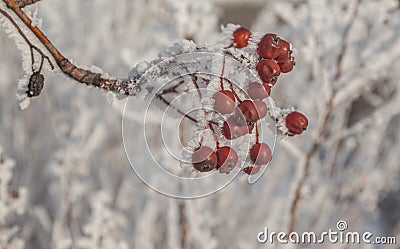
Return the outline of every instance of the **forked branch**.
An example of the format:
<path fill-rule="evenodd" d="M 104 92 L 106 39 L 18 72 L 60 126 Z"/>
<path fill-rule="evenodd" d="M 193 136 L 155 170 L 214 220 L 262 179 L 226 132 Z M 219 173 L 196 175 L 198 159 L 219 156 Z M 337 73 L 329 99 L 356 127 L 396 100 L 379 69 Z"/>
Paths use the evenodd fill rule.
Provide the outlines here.
<path fill-rule="evenodd" d="M 136 91 L 136 86 L 128 81 L 126 80 L 105 78 L 103 75 L 79 67 L 70 62 L 52 43 L 42 31 L 40 28 L 32 24 L 32 21 L 21 8 L 40 1 L 41 0 L 3 0 L 6 4 L 8 8 L 12 10 L 27 27 L 38 39 L 51 55 L 54 60 L 64 74 L 77 81 L 84 84 L 94 86 L 108 91 L 112 91 L 120 94 L 129 95 L 133 95 Z M 33 57 L 33 50 L 38 51 L 49 63 L 52 67 L 50 60 L 35 46 L 29 41 L 27 37 L 18 26 L 18 25 L 14 19 L 4 11 L 0 11 L 16 28 L 18 32 L 24 39 L 30 48 L 32 57 Z"/>

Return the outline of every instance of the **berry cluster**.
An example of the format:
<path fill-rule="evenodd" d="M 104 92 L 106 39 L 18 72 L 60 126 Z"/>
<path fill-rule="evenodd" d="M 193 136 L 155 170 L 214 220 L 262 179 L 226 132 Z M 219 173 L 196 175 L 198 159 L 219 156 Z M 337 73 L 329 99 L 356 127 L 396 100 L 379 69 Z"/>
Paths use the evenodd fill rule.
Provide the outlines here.
<path fill-rule="evenodd" d="M 277 82 L 278 76 L 282 73 L 287 73 L 291 71 L 294 67 L 295 63 L 290 44 L 286 40 L 282 39 L 275 34 L 267 34 L 259 41 L 257 49 L 257 53 L 260 57 L 260 60 L 257 65 L 256 69 L 262 82 L 267 85 L 271 87 Z"/>
<path fill-rule="evenodd" d="M 293 69 L 295 62 L 290 43 L 274 34 L 267 34 L 251 33 L 248 29 L 229 24 L 223 31 L 222 47 L 217 46 L 213 47 L 199 46 L 188 41 L 176 44 L 156 61 L 137 68 L 133 73 L 148 72 L 144 76 L 156 79 L 175 68 L 168 64 L 164 65 L 157 64 L 179 54 L 198 52 L 201 57 L 207 51 L 222 56 L 222 64 L 216 59 L 210 63 L 208 57 L 204 60 L 197 58 L 190 66 L 195 65 L 201 67 L 194 70 L 188 67 L 173 71 L 166 78 L 171 77 L 170 83 L 157 92 L 156 98 L 194 124 L 196 131 L 189 140 L 188 147 L 190 154 L 186 155 L 191 167 L 200 172 L 209 172 L 215 170 L 220 173 L 230 173 L 237 165 L 240 160 L 244 165 L 240 170 L 249 175 L 253 175 L 272 160 L 272 152 L 268 144 L 260 141 L 260 132 L 263 124 L 275 122 L 276 130 L 278 137 L 287 137 L 301 134 L 308 127 L 308 119 L 302 114 L 293 110 L 281 109 L 275 106 L 271 96 L 271 90 L 282 73 L 288 73 Z M 202 108 L 196 108 L 196 112 L 188 113 L 174 100 L 174 96 L 183 93 L 191 93 L 196 94 L 188 100 L 195 105 L 200 104 Z M 236 68 L 245 67 L 249 75 L 234 74 Z M 197 72 L 207 72 L 216 69 L 221 71 L 212 71 L 211 77 Z M 212 94 L 204 93 L 204 89 L 212 90 Z M 155 65 L 154 70 L 148 70 L 151 64 Z M 145 89 L 157 89 L 156 85 Z M 219 79 L 213 78 L 220 73 Z M 250 143 L 243 143 L 246 138 Z M 238 64 L 232 64 L 231 60 Z M 214 67 L 217 63 L 220 67 Z M 235 86 L 231 80 L 235 80 Z M 196 96 L 200 101 L 196 102 Z"/>
<path fill-rule="evenodd" d="M 290 72 L 293 68 L 295 63 L 289 43 L 274 34 L 266 34 L 259 42 L 256 50 L 259 57 L 256 67 L 261 83 L 257 82 L 250 82 L 247 87 L 246 92 L 247 99 L 240 99 L 232 85 L 228 91 L 222 83 L 222 74 L 221 77 L 221 90 L 213 94 L 214 104 L 213 108 L 215 112 L 227 116 L 220 129 L 221 133 L 227 140 L 233 140 L 245 135 L 252 134 L 255 127 L 256 142 L 250 148 L 249 153 L 250 165 L 243 168 L 243 172 L 250 175 L 257 173 L 260 169 L 262 165 L 268 164 L 272 158 L 272 153 L 270 147 L 265 143 L 260 143 L 258 137 L 258 124 L 268 113 L 268 109 L 267 105 L 263 100 L 269 96 L 271 92 L 271 88 L 275 85 L 280 74 Z M 221 173 L 228 173 L 235 167 L 238 162 L 238 156 L 236 150 L 228 146 L 219 147 L 219 141 L 216 141 L 216 151 L 207 146 L 201 146 L 195 149 L 192 155 L 192 162 L 195 169 L 200 172 L 207 172 L 216 169 Z M 290 113 L 286 116 L 285 123 L 289 136 L 300 134 L 305 130 L 308 124 L 307 118 L 301 113 L 295 111 Z M 241 27 L 233 31 L 231 48 L 241 49 L 247 47 L 251 36 L 251 32 L 245 28 Z"/>

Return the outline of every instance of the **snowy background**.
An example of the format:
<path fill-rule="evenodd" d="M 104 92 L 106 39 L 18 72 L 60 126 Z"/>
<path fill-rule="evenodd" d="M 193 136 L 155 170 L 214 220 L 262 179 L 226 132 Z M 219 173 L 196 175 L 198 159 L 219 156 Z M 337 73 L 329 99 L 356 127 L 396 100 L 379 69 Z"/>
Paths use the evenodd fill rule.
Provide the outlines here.
<path fill-rule="evenodd" d="M 266 227 L 271 231 L 287 231 L 292 223 L 296 232 L 311 231 L 318 233 L 336 228 L 337 220 L 347 220 L 349 231 L 370 232 L 377 236 L 397 236 L 397 244 L 400 239 L 400 47 L 400 1 L 350 0 L 241 1 L 137 0 L 88 0 L 50 1 L 44 0 L 38 4 L 38 14 L 43 20 L 42 28 L 61 51 L 81 65 L 95 65 L 116 76 L 126 77 L 130 69 L 142 60 L 152 60 L 164 49 L 183 37 L 192 39 L 198 43 L 217 43 L 221 23 L 239 23 L 257 32 L 274 32 L 292 42 L 296 50 L 296 69 L 281 79 L 271 94 L 281 107 L 296 107 L 308 116 L 310 124 L 306 134 L 278 143 L 272 162 L 265 174 L 255 185 L 249 185 L 245 179 L 238 179 L 221 191 L 206 198 L 184 201 L 164 196 L 146 187 L 131 169 L 124 151 L 121 129 L 124 100 L 110 102 L 103 92 L 82 86 L 60 75 L 46 71 L 45 88 L 40 96 L 34 99 L 27 110 L 21 111 L 15 96 L 18 80 L 22 74 L 20 54 L 13 41 L 1 30 L 0 39 L 0 248 L 216 248 L 266 248 L 270 246 L 257 242 L 257 234 Z M 321 245 L 274 245 L 277 248 L 399 248 L 395 246 L 325 244 Z M 294 218 L 291 209 L 297 186 L 304 180 L 301 195 Z M 136 118 L 144 114 L 139 103 Z M 144 164 L 152 158 L 141 158 Z"/>

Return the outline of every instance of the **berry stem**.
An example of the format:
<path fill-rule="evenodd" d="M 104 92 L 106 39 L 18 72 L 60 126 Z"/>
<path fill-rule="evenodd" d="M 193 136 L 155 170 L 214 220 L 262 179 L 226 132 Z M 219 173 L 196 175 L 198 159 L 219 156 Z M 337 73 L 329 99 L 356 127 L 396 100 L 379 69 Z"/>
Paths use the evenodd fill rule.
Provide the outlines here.
<path fill-rule="evenodd" d="M 165 94 L 174 93 L 178 93 L 180 92 L 176 89 L 185 83 L 183 79 L 176 84 L 163 90 L 158 94 L 155 96 L 158 98 L 165 104 L 168 106 L 170 106 L 174 109 L 179 113 L 183 115 L 187 118 L 195 123 L 196 123 L 200 122 L 188 114 L 186 114 L 181 110 L 177 107 L 175 106 L 169 101 L 162 96 Z M 200 99 L 202 95 L 199 87 L 197 83 L 197 76 L 193 75 L 190 75 L 192 80 L 192 82 L 197 91 Z M 218 125 L 215 121 L 208 121 L 213 124 Z M 204 111 L 206 115 L 207 113 L 208 112 Z"/>
<path fill-rule="evenodd" d="M 202 146 L 204 139 L 203 135 L 200 139 L 199 144 L 199 146 Z"/>
<path fill-rule="evenodd" d="M 224 89 L 223 80 L 225 68 L 225 65 L 226 53 L 224 53 L 223 62 L 222 68 L 221 72 L 220 79 L 221 90 L 223 91 Z"/>
<path fill-rule="evenodd" d="M 165 89 L 161 91 L 162 92 L 158 95 L 162 95 L 168 93 L 178 93 L 178 91 L 176 89 L 184 83 L 184 80 L 182 80 L 173 86 Z"/>
<path fill-rule="evenodd" d="M 202 97 L 201 91 L 197 83 L 197 76 L 196 76 L 193 74 L 189 75 L 191 76 L 192 82 L 194 85 L 198 93 L 200 100 Z M 206 115 L 209 113 L 205 110 L 204 109 L 204 114 Z M 215 124 L 216 124 L 216 122 L 209 120 L 211 121 L 207 121 Z"/>
<path fill-rule="evenodd" d="M 239 102 L 240 104 L 242 101 L 237 94 L 235 90 L 231 81 L 229 80 L 227 80 L 229 84 L 230 90 L 231 90 L 235 97 Z"/>
<path fill-rule="evenodd" d="M 255 124 L 256 134 L 256 142 L 258 145 L 259 141 L 259 131 L 258 122 L 257 120 Z"/>
<path fill-rule="evenodd" d="M 193 82 L 194 86 L 196 89 L 198 93 L 200 100 L 202 97 L 201 91 L 197 83 L 197 76 L 193 75 L 195 74 L 190 74 L 191 80 L 192 78 L 192 84 Z"/>
<path fill-rule="evenodd" d="M 208 126 L 212 132 L 213 134 L 213 135 L 216 145 L 217 150 L 220 146 L 220 142 L 219 144 L 218 137 L 216 135 L 215 131 L 212 125 L 213 123 L 210 121 L 208 121 Z"/>
<path fill-rule="evenodd" d="M 178 108 L 171 104 L 171 102 L 167 100 L 161 95 L 156 95 L 157 99 L 158 98 L 168 106 L 170 106 L 174 109 L 179 113 L 186 117 L 187 118 L 195 123 L 199 123 L 197 122 L 199 121 L 189 115 L 187 114 L 186 114 Z"/>
<path fill-rule="evenodd" d="M 229 51 L 224 52 L 228 55 L 229 55 L 233 58 L 239 60 L 240 62 L 244 61 L 247 63 L 245 64 L 249 64 L 251 63 L 250 59 L 246 58 L 242 53 L 239 57 L 236 57 Z"/>
<path fill-rule="evenodd" d="M 44 61 L 44 57 L 42 55 L 41 57 L 41 61 L 40 66 L 38 70 L 38 72 L 41 72 L 43 65 Z"/>

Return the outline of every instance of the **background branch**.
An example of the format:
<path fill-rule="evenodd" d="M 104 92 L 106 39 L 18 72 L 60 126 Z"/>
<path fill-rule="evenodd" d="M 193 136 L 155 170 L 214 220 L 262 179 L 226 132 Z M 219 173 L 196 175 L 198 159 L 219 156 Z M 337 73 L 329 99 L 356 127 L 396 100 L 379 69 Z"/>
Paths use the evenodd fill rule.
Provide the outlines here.
<path fill-rule="evenodd" d="M 296 218 L 298 206 L 301 200 L 302 196 L 302 190 L 305 183 L 309 174 L 309 170 L 311 165 L 311 161 L 320 148 L 321 143 L 325 131 L 328 126 L 328 122 L 333 113 L 335 109 L 334 102 L 336 95 L 336 93 L 329 97 L 322 120 L 322 122 L 318 129 L 317 133 L 312 144 L 311 148 L 307 154 L 305 159 L 300 178 L 295 189 L 295 194 L 292 202 L 290 207 L 288 231 L 287 234 L 293 233 L 296 223 Z M 344 30 L 344 34 L 342 40 L 342 44 L 339 55 L 338 54 L 336 65 L 336 70 L 333 79 L 336 81 L 341 77 L 342 73 L 342 67 L 343 59 L 347 50 L 347 42 L 350 31 L 356 19 L 361 0 L 356 0 L 351 17 Z"/>

